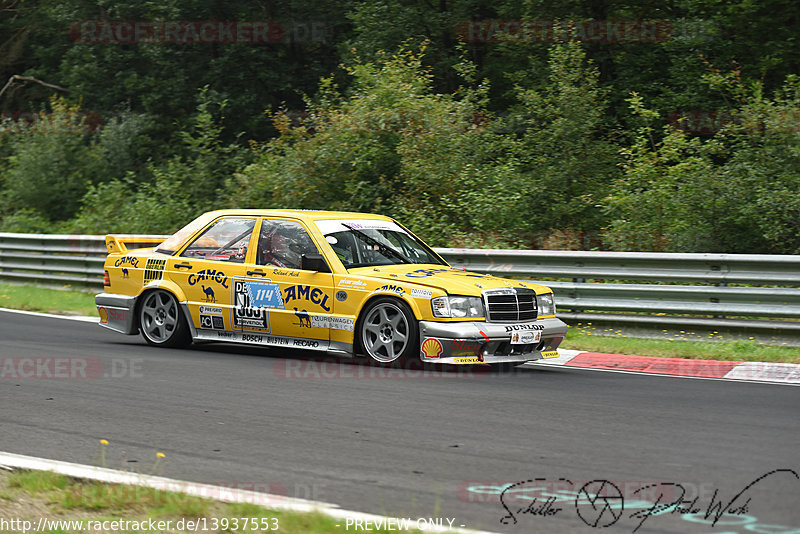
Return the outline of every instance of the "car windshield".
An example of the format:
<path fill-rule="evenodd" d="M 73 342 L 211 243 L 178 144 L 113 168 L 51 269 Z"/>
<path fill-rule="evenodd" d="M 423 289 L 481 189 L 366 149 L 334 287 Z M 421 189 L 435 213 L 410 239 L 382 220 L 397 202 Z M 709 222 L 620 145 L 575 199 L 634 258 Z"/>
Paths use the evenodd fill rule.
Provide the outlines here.
<path fill-rule="evenodd" d="M 427 246 L 393 221 L 369 219 L 353 219 L 351 220 L 319 220 L 316 224 L 337 256 L 346 268 L 351 268 L 381 265 L 406 264 L 443 264 L 442 260 Z"/>

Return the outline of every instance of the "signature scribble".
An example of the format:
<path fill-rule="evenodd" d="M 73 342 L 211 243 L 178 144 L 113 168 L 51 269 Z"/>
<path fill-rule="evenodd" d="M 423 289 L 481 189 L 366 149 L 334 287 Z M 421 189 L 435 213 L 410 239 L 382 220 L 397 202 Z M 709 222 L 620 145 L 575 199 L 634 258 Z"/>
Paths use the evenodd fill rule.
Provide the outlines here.
<path fill-rule="evenodd" d="M 624 497 L 618 487 L 612 482 L 605 480 L 597 480 L 586 483 L 579 491 L 575 504 L 577 514 L 586 525 L 593 527 L 607 527 L 616 523 L 620 518 L 624 509 Z M 590 506 L 580 505 L 581 501 L 587 502 Z"/>
<path fill-rule="evenodd" d="M 748 511 L 752 498 L 745 498 L 746 492 L 763 481 L 777 474 L 784 473 L 793 475 L 796 479 L 800 480 L 800 476 L 796 471 L 789 469 L 776 469 L 763 474 L 747 485 L 726 503 L 722 499 L 718 499 L 719 489 L 715 489 L 711 498 L 704 510 L 702 506 L 698 506 L 699 496 L 691 500 L 685 500 L 686 490 L 684 486 L 678 483 L 669 483 L 665 482 L 655 483 L 638 489 L 633 493 L 638 493 L 653 488 L 661 490 L 652 507 L 633 512 L 629 517 L 640 520 L 633 532 L 637 531 L 650 517 L 667 513 L 674 514 L 697 514 L 702 513 L 705 520 L 711 519 L 711 527 L 715 526 L 722 516 L 726 514 L 733 515 L 745 515 Z M 673 488 L 678 492 L 677 498 L 666 501 L 661 501 L 665 494 L 663 490 L 668 487 Z"/>
<path fill-rule="evenodd" d="M 505 525 L 517 525 L 521 516 L 553 517 L 564 510 L 561 505 L 572 500 L 578 517 L 590 528 L 604 528 L 615 524 L 624 518 L 626 505 L 625 496 L 616 483 L 603 479 L 588 481 L 576 490 L 576 484 L 565 478 L 552 479 L 544 478 L 534 478 L 506 485 L 499 494 L 500 502 L 505 511 L 499 522 Z M 625 517 L 637 521 L 631 532 L 635 533 L 653 516 L 693 514 L 701 517 L 713 527 L 725 516 L 742 516 L 749 513 L 754 498 L 748 493 L 756 486 L 763 485 L 771 478 L 789 475 L 800 482 L 800 474 L 792 469 L 775 469 L 756 478 L 727 500 L 723 499 L 719 488 L 715 488 L 708 502 L 702 503 L 699 494 L 692 499 L 687 498 L 688 491 L 684 484 L 673 482 L 643 483 L 628 495 L 640 497 L 629 504 L 629 508 L 637 508 Z"/>

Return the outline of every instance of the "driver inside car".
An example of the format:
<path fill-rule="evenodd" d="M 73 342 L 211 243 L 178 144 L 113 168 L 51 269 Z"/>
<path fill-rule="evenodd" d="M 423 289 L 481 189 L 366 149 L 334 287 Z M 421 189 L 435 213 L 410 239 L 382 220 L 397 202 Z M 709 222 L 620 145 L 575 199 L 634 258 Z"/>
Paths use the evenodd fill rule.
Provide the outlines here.
<path fill-rule="evenodd" d="M 258 251 L 258 261 L 260 265 L 267 265 L 292 269 L 300 269 L 302 264 L 302 254 L 314 254 L 318 253 L 316 248 L 304 230 L 296 227 L 292 223 L 269 225 L 265 222 L 260 235 Z"/>

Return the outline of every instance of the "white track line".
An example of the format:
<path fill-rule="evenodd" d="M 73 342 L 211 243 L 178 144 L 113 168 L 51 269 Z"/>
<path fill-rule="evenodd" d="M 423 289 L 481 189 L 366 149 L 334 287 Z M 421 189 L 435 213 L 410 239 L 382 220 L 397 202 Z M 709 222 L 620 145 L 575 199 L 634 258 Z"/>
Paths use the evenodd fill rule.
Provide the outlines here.
<path fill-rule="evenodd" d="M 249 503 L 275 510 L 303 512 L 318 512 L 333 518 L 345 521 L 349 519 L 385 523 L 390 517 L 342 509 L 333 504 L 233 488 L 170 479 L 163 477 L 133 473 L 111 469 L 27 456 L 4 452 L 0 452 L 0 469 L 23 469 L 49 471 L 79 479 L 86 479 L 115 484 L 123 484 L 147 487 L 163 491 L 175 492 L 224 502 Z M 414 529 L 432 532 L 448 532 L 462 534 L 495 534 L 487 531 L 479 531 L 462 528 L 449 528 L 427 523 L 420 528 L 415 522 L 411 521 Z"/>
<path fill-rule="evenodd" d="M 721 377 L 707 377 L 647 372 L 618 369 L 609 369 L 589 367 L 571 366 L 563 366 L 564 369 L 571 369 L 583 371 L 614 373 L 635 375 L 684 379 L 730 382 L 743 383 L 750 383 L 766 385 L 800 386 L 800 382 L 796 383 L 781 381 L 762 380 Z M 536 367 L 543 367 L 547 366 L 537 362 L 526 363 L 525 366 Z"/>
<path fill-rule="evenodd" d="M 36 316 L 51 318 L 65 319 L 86 322 L 99 322 L 99 317 L 85 316 L 63 315 L 53 314 L 6 308 L 0 308 L 0 311 L 4 312 Z"/>

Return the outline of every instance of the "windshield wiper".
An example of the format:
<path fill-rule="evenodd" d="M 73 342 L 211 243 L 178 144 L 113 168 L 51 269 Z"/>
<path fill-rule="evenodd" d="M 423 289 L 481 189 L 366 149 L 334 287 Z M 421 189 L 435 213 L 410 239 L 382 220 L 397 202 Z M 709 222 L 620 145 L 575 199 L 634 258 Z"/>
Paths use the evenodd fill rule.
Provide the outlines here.
<path fill-rule="evenodd" d="M 387 252 L 398 259 L 402 262 L 408 264 L 412 264 L 413 262 L 402 254 L 394 249 L 382 243 L 363 232 L 343 222 L 342 225 L 363 238 L 363 239 L 377 247 L 383 252 Z"/>

